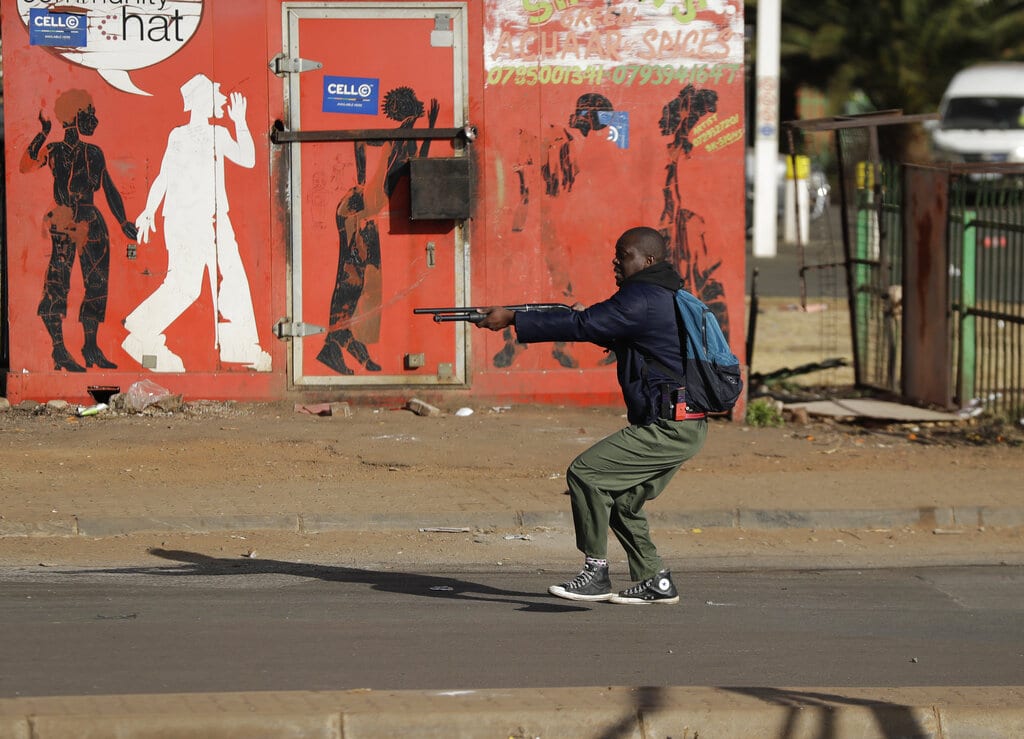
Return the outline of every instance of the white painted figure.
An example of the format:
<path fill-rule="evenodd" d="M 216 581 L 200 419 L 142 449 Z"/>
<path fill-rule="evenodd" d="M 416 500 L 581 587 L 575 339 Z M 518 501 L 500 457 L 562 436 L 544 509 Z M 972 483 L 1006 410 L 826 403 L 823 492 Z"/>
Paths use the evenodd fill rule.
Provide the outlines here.
<path fill-rule="evenodd" d="M 121 346 L 133 359 L 157 372 L 185 372 L 183 360 L 167 347 L 164 332 L 200 295 L 205 273 L 214 299 L 215 339 L 222 362 L 243 364 L 258 371 L 271 371 L 271 356 L 260 347 L 249 283 L 228 214 L 229 204 L 224 182 L 224 159 L 249 169 L 255 165 L 255 146 L 245 120 L 247 101 L 239 92 L 231 93 L 229 102 L 216 83 L 199 73 L 182 86 L 181 91 L 189 122 L 171 130 L 159 173 L 150 189 L 145 208 L 136 221 L 140 243 L 147 243 L 150 232 L 156 232 L 155 215 L 163 202 L 164 240 L 168 256 L 167 273 L 163 283 L 126 318 L 125 326 L 130 333 Z M 228 116 L 234 124 L 235 138 L 225 126 L 213 124 L 210 119 L 223 117 L 226 102 Z"/>

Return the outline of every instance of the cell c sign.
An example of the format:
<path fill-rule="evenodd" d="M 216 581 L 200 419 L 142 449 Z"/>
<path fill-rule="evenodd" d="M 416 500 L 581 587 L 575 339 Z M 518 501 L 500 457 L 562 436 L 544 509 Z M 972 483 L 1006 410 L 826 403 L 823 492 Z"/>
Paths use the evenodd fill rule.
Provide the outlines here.
<path fill-rule="evenodd" d="M 380 86 L 379 79 L 371 78 L 345 77 L 325 75 L 323 85 L 323 99 L 322 112 L 329 113 L 351 113 L 375 115 L 379 113 L 379 94 Z"/>
<path fill-rule="evenodd" d="M 41 47 L 73 64 L 96 69 L 102 78 L 117 89 L 133 94 L 146 95 L 150 94 L 136 86 L 129 75 L 130 71 L 154 65 L 174 55 L 192 38 L 202 18 L 205 0 L 93 0 L 88 3 L 59 3 L 55 0 L 17 0 L 18 13 L 29 32 L 31 46 Z M 58 12 L 73 6 L 75 12 Z"/>
<path fill-rule="evenodd" d="M 30 12 L 29 23 L 30 45 L 47 46 L 64 46 L 79 47 L 87 45 L 87 20 L 84 15 L 73 13 L 64 13 L 50 12 L 45 9 L 37 9 L 33 8 Z"/>

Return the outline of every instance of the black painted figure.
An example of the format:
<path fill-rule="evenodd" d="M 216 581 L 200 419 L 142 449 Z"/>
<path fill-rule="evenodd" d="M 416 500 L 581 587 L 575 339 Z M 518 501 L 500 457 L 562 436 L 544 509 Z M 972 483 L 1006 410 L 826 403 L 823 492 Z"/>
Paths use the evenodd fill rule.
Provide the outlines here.
<path fill-rule="evenodd" d="M 570 130 L 564 129 L 559 133 L 550 137 L 546 146 L 546 160 L 540 169 L 545 182 L 547 195 L 556 196 L 560 190 L 571 191 L 575 182 L 579 169 L 572 152 L 574 137 Z M 569 129 L 578 131 L 583 137 L 587 137 L 591 131 L 597 131 L 606 127 L 600 122 L 598 112 L 614 110 L 612 103 L 608 98 L 598 93 L 586 93 L 577 98 L 576 107 L 568 121 Z"/>
<path fill-rule="evenodd" d="M 573 130 L 585 138 L 593 131 L 599 131 L 607 126 L 598 119 L 601 111 L 614 112 L 613 103 L 601 93 L 589 92 L 579 96 L 568 120 L 568 127 L 552 125 L 544 144 L 544 161 L 540 167 L 546 195 L 552 197 L 571 192 L 580 170 L 574 148 L 578 145 Z M 573 302 L 574 290 L 565 261 L 565 254 L 558 244 L 544 247 L 544 257 L 554 287 L 560 291 L 566 302 Z M 512 231 L 523 231 L 528 212 L 529 194 L 526 171 L 533 161 L 528 154 L 521 153 L 520 162 L 512 169 L 518 180 L 519 200 L 513 219 Z M 505 368 L 510 366 L 526 346 L 516 341 L 512 329 L 507 329 L 502 335 L 504 345 L 492 359 L 494 367 Z M 565 342 L 554 342 L 551 355 L 564 368 L 577 368 L 579 363 L 569 352 Z M 524 138 L 524 143 L 528 146 L 532 142 Z"/>
<path fill-rule="evenodd" d="M 21 161 L 21 171 L 25 173 L 48 165 L 54 178 L 53 191 L 55 206 L 45 217 L 51 240 L 51 253 L 38 312 L 51 338 L 54 368 L 75 372 L 86 371 L 65 348 L 62 319 L 66 318 L 72 268 L 78 254 L 84 286 L 84 294 L 79 313 L 85 339 L 82 351 L 86 367 L 113 369 L 117 366 L 105 357 L 97 342 L 98 327 L 105 319 L 109 282 L 110 240 L 105 220 L 94 202 L 94 193 L 102 188 L 111 212 L 127 238 L 135 241 L 137 234 L 136 226 L 126 219 L 123 201 L 108 172 L 102 150 L 97 146 L 83 141 L 82 137 L 92 135 L 99 124 L 91 97 L 85 90 L 68 90 L 56 99 L 54 110 L 64 129 L 63 141 L 45 144 L 52 124 L 41 112 L 39 116 L 41 131 L 34 137 Z"/>
<path fill-rule="evenodd" d="M 659 126 L 662 135 L 671 137 L 664 189 L 664 206 L 658 229 L 668 244 L 671 262 L 680 273 L 688 290 L 705 302 L 713 311 L 727 337 L 729 332 L 728 313 L 723 286 L 714 274 L 721 264 L 721 260 L 708 264 L 709 249 L 706 239 L 706 226 L 704 217 L 684 206 L 681 191 L 680 165 L 688 159 L 693 148 L 689 135 L 693 128 L 704 116 L 717 112 L 717 91 L 687 85 L 674 98 L 664 105 Z"/>
<path fill-rule="evenodd" d="M 357 184 L 344 195 L 336 209 L 336 223 L 339 236 L 339 256 L 336 280 L 331 302 L 329 331 L 317 359 L 340 374 L 350 375 L 354 372 L 345 364 L 343 349 L 368 371 L 380 371 L 380 365 L 371 358 L 366 344 L 378 342 L 382 301 L 380 276 L 381 250 L 377 218 L 407 170 L 408 159 L 417 156 L 417 144 L 414 140 L 390 140 L 386 142 L 356 142 L 355 147 Z M 410 87 L 398 87 L 388 92 L 384 99 L 384 114 L 399 124 L 398 129 L 411 128 L 424 114 L 424 107 Z M 366 144 L 383 146 L 381 162 L 373 182 L 366 183 Z M 432 98 L 428 115 L 428 127 L 434 129 L 439 111 L 439 103 Z M 422 142 L 418 156 L 428 157 L 430 139 Z"/>

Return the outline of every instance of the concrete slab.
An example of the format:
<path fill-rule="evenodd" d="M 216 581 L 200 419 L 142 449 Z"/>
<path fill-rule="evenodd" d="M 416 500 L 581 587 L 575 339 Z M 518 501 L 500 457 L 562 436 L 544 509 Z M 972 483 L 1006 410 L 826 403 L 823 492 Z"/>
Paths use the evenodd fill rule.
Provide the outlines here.
<path fill-rule="evenodd" d="M 954 422 L 962 420 L 958 414 L 931 410 L 883 400 L 864 398 L 853 398 L 849 399 L 834 399 L 786 404 L 785 409 L 805 409 L 809 415 L 837 418 L 859 418 L 905 422 Z"/>

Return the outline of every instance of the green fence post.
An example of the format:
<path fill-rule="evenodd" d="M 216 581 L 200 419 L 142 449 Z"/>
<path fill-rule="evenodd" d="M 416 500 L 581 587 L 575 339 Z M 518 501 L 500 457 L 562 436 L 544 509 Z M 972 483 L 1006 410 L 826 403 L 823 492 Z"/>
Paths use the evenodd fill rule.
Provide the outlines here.
<path fill-rule="evenodd" d="M 963 216 L 962 260 L 961 279 L 960 372 L 961 407 L 965 407 L 975 397 L 976 375 L 976 318 L 971 312 L 976 304 L 976 261 L 977 233 L 975 223 L 977 215 L 975 211 L 965 210 Z"/>

